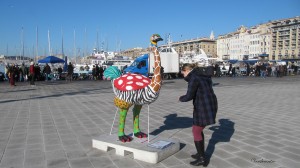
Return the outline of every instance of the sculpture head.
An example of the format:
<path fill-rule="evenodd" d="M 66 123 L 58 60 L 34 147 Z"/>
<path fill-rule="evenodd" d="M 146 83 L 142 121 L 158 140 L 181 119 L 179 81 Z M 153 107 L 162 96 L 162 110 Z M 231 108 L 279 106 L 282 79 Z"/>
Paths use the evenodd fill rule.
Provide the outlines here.
<path fill-rule="evenodd" d="M 150 41 L 153 46 L 157 46 L 157 42 L 159 41 L 163 41 L 163 40 L 159 34 L 153 34 L 150 39 Z"/>

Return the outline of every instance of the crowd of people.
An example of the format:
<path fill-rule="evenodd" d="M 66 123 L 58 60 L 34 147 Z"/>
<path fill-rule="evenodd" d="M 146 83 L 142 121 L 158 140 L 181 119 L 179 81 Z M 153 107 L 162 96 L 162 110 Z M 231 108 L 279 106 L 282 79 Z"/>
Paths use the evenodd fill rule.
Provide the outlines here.
<path fill-rule="evenodd" d="M 62 66 L 55 67 L 51 65 L 47 64 L 43 65 L 36 64 L 38 63 L 31 62 L 29 66 L 23 63 L 21 65 L 13 64 L 6 64 L 5 69 L 4 76 L 4 80 L 10 81 L 9 82 L 11 86 L 16 86 L 16 82 L 23 82 L 30 81 L 30 85 L 35 85 L 35 81 L 63 80 L 70 81 L 71 81 L 75 79 L 84 79 L 97 80 L 101 80 L 103 79 L 103 75 L 105 68 L 97 64 L 93 65 L 93 66 L 90 72 L 90 68 L 87 64 L 85 67 L 80 67 L 81 72 L 82 71 L 88 71 L 88 73 L 83 75 L 86 75 L 84 76 L 80 76 L 80 74 L 75 74 L 74 71 L 75 67 L 70 61 L 66 68 L 64 72 Z"/>
<path fill-rule="evenodd" d="M 101 66 L 100 67 L 97 63 L 96 65 L 93 65 L 92 72 L 92 79 L 95 80 L 102 80 L 103 78 L 103 74 L 105 69 Z"/>
<path fill-rule="evenodd" d="M 79 69 L 81 71 L 85 71 L 89 73 L 83 75 L 79 77 L 79 79 L 83 79 L 98 80 L 103 80 L 103 75 L 105 68 L 106 67 L 101 66 L 98 64 L 93 65 L 91 69 L 87 63 L 85 66 L 80 66 Z"/>
<path fill-rule="evenodd" d="M 220 66 L 219 64 L 215 64 L 213 65 L 214 71 L 214 75 L 212 75 L 216 77 L 227 76 L 231 77 L 244 76 L 250 76 L 266 78 L 267 77 L 281 77 L 289 75 L 297 75 L 298 73 L 299 66 L 295 63 L 294 62 L 289 64 L 279 64 L 273 63 L 259 62 L 252 65 L 248 64 L 250 63 L 232 64 L 231 65 L 231 62 L 227 68 L 224 64 Z"/>
<path fill-rule="evenodd" d="M 56 80 L 62 80 L 71 81 L 74 79 L 79 79 L 102 80 L 103 78 L 103 74 L 106 68 L 97 64 L 93 65 L 92 70 L 88 65 L 80 67 L 80 71 L 85 71 L 89 72 L 83 75 L 85 76 L 80 76 L 80 74 L 74 74 L 74 66 L 70 61 L 64 72 L 62 66 L 55 67 L 48 65 L 50 64 L 40 65 L 31 61 L 30 66 L 27 66 L 23 62 L 21 65 L 13 64 L 7 64 L 5 68 L 5 79 L 8 80 L 11 86 L 16 86 L 16 82 L 20 82 L 31 81 L 31 84 L 34 85 L 34 81 L 46 81 L 55 79 Z M 212 76 L 216 77 L 229 76 L 227 77 L 247 76 L 260 77 L 264 78 L 269 77 L 281 77 L 289 75 L 298 75 L 299 66 L 293 62 L 285 64 L 280 64 L 264 62 L 258 62 L 253 65 L 248 63 L 240 62 L 242 63 L 234 64 L 230 63 L 226 64 L 222 63 L 216 63 L 212 66 L 213 72 Z M 182 77 L 179 74 L 178 77 Z"/>
<path fill-rule="evenodd" d="M 4 76 L 5 74 L 5 80 L 9 81 L 10 85 L 12 86 L 16 86 L 16 82 L 23 82 L 30 81 L 30 85 L 35 85 L 35 81 L 47 81 L 51 80 L 55 78 L 58 79 L 62 79 L 63 70 L 61 66 L 57 68 L 51 67 L 48 63 L 43 66 L 33 62 L 31 62 L 29 66 L 22 63 L 20 66 L 16 64 L 7 64 L 5 67 L 5 71 Z M 73 71 L 74 69 L 72 64 L 70 63 L 67 67 L 67 76 L 71 76 L 73 75 Z"/>

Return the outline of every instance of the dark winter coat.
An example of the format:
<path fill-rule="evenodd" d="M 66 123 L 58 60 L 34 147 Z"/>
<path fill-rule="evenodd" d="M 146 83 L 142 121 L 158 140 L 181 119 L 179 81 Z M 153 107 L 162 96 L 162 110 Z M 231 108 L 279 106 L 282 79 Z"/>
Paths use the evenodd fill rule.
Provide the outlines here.
<path fill-rule="evenodd" d="M 179 100 L 182 102 L 186 102 L 192 100 L 193 100 L 193 107 L 194 105 L 193 114 L 193 125 L 202 126 L 210 125 L 215 123 L 215 120 L 218 107 L 217 97 L 214 93 L 212 86 L 212 81 L 210 77 L 202 76 L 201 76 L 197 70 L 198 69 L 194 69 L 184 78 L 188 83 L 188 89 L 186 95 L 180 97 Z"/>
<path fill-rule="evenodd" d="M 69 75 L 73 74 L 74 68 L 72 64 L 69 64 L 67 67 L 67 71 Z"/>
<path fill-rule="evenodd" d="M 51 73 L 51 69 L 49 65 L 46 65 L 44 68 L 44 73 L 49 74 Z"/>

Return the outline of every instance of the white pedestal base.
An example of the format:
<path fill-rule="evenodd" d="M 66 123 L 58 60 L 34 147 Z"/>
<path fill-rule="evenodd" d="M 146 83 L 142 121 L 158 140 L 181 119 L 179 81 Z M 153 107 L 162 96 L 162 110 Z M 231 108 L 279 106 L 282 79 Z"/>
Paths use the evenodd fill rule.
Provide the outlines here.
<path fill-rule="evenodd" d="M 141 139 L 134 137 L 132 141 L 124 143 L 118 140 L 118 136 L 115 134 L 113 135 L 102 135 L 94 139 L 93 140 L 93 147 L 107 152 L 109 147 L 110 148 L 114 148 L 116 150 L 116 154 L 118 155 L 125 156 L 125 152 L 130 152 L 133 154 L 133 158 L 137 160 L 139 160 L 150 163 L 157 163 L 163 160 L 172 155 L 178 151 L 179 151 L 180 147 L 179 141 L 172 139 L 163 139 L 159 137 L 150 135 L 150 143 L 148 143 L 148 138 L 143 138 Z M 165 143 L 169 145 L 167 145 L 163 144 Z"/>

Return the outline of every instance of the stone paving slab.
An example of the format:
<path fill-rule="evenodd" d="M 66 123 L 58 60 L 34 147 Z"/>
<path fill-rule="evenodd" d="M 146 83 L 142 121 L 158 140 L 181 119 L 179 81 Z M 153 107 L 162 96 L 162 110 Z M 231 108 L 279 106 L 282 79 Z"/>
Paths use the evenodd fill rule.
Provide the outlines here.
<path fill-rule="evenodd" d="M 180 140 L 180 150 L 170 157 L 156 164 L 151 164 L 140 161 L 134 160 L 132 155 L 120 156 L 116 155 L 114 151 L 103 152 L 92 147 L 92 139 L 102 134 L 109 134 L 116 109 L 113 104 L 113 94 L 110 81 L 75 81 L 71 83 L 63 81 L 47 82 L 37 82 L 37 87 L 30 87 L 28 83 L 17 83 L 17 87 L 11 87 L 5 82 L 0 82 L 0 168 L 35 168 L 39 167 L 48 168 L 144 168 L 173 168 L 192 167 L 188 164 L 193 159 L 189 156 L 195 152 L 191 130 L 192 114 L 192 102 L 182 103 L 178 102 L 178 97 L 185 94 L 187 85 L 184 80 L 165 80 L 159 98 L 150 107 L 150 134 L 159 135 L 166 138 L 174 138 Z M 219 107 L 216 124 L 208 127 L 204 130 L 205 138 L 206 154 L 210 159 L 209 168 L 239 167 L 256 167 L 295 168 L 300 166 L 300 125 L 299 121 L 300 97 L 300 76 L 288 76 L 290 77 L 264 79 L 251 77 L 247 78 L 213 78 L 215 92 L 218 98 Z M 142 131 L 147 132 L 147 106 L 143 106 L 140 118 Z M 127 115 L 126 133 L 132 132 L 132 112 Z M 117 122 L 113 127 L 113 133 L 117 133 Z"/>

